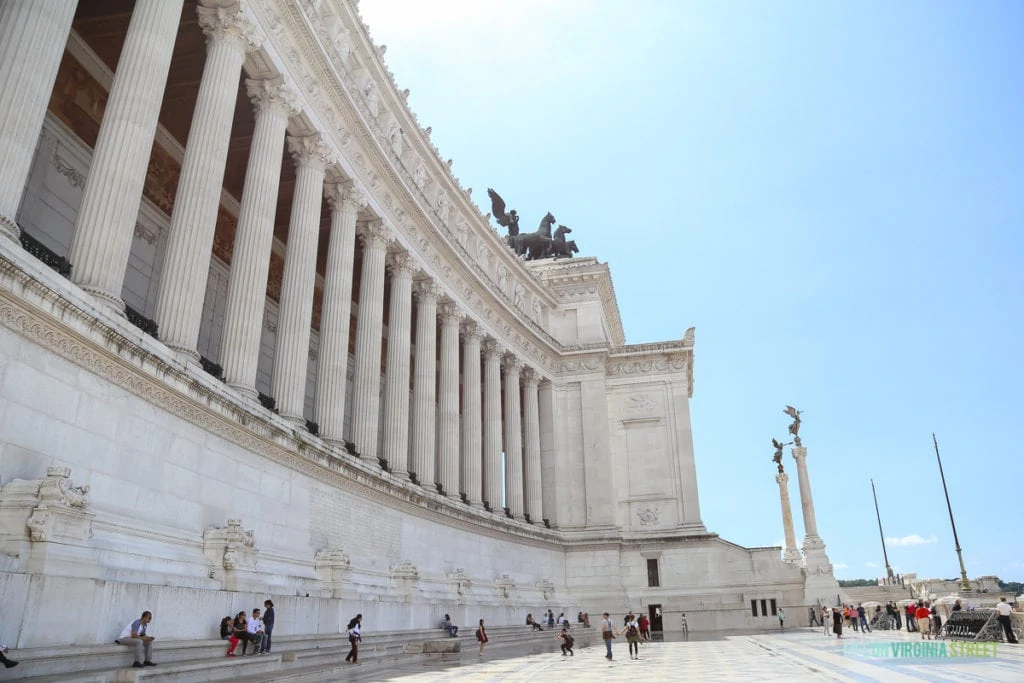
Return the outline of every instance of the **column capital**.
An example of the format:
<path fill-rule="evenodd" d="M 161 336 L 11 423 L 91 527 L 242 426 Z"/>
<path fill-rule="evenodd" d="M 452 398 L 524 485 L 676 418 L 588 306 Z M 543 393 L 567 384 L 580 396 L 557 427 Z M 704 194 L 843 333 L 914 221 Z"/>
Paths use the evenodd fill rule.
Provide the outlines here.
<path fill-rule="evenodd" d="M 425 277 L 416 281 L 414 288 L 414 293 L 418 300 L 431 299 L 435 301 L 442 295 L 442 288 L 431 278 Z"/>
<path fill-rule="evenodd" d="M 276 113 L 288 118 L 300 112 L 302 108 L 302 102 L 296 91 L 287 83 L 281 74 L 267 79 L 246 79 L 245 83 L 247 94 L 256 112 L 265 111 Z"/>
<path fill-rule="evenodd" d="M 480 342 L 484 336 L 484 332 L 480 325 L 475 320 L 465 320 L 462 325 L 461 329 L 461 333 L 465 341 L 473 340 Z"/>
<path fill-rule="evenodd" d="M 358 183 L 352 180 L 329 182 L 326 186 L 326 195 L 329 203 L 334 210 L 346 210 L 356 213 L 368 206 L 368 199 L 366 194 Z"/>
<path fill-rule="evenodd" d="M 382 219 L 376 219 L 363 223 L 359 230 L 359 236 L 364 247 L 376 246 L 382 248 L 386 247 L 387 243 L 391 241 L 392 237 L 392 232 Z"/>
<path fill-rule="evenodd" d="M 287 140 L 290 153 L 297 167 L 312 167 L 322 171 L 330 164 L 334 162 L 336 155 L 321 133 L 316 133 L 312 135 L 298 137 L 288 136 Z"/>
<path fill-rule="evenodd" d="M 777 482 L 780 486 L 784 486 L 788 484 L 788 475 L 784 472 L 779 472 L 775 478 Z"/>
<path fill-rule="evenodd" d="M 464 313 L 456 302 L 452 301 L 446 301 L 439 306 L 438 315 L 440 321 L 442 325 L 452 325 L 457 326 L 461 323 Z"/>
<path fill-rule="evenodd" d="M 791 453 L 794 460 L 800 463 L 805 459 L 807 455 L 807 451 L 806 447 L 794 447 L 791 449 Z"/>
<path fill-rule="evenodd" d="M 201 5 L 197 6 L 198 23 L 207 39 L 208 43 L 219 41 L 229 41 L 242 51 L 247 52 L 253 52 L 259 49 L 265 39 L 258 27 L 247 18 L 239 2 L 226 7 L 205 7 Z"/>
<path fill-rule="evenodd" d="M 387 263 L 388 269 L 392 276 L 405 275 L 411 277 L 416 270 L 417 266 L 415 259 L 407 252 L 402 252 L 389 255 Z"/>
<path fill-rule="evenodd" d="M 502 359 L 502 366 L 506 373 L 510 375 L 518 375 L 523 367 L 523 361 L 513 354 L 507 354 Z"/>
<path fill-rule="evenodd" d="M 482 349 L 485 357 L 489 358 L 496 357 L 500 358 L 504 351 L 504 347 L 496 340 L 492 338 L 486 338 L 482 344 Z"/>
<path fill-rule="evenodd" d="M 528 366 L 524 366 L 522 372 L 522 378 L 525 386 L 530 387 L 535 387 L 539 384 L 540 377 L 539 373 L 533 368 Z"/>

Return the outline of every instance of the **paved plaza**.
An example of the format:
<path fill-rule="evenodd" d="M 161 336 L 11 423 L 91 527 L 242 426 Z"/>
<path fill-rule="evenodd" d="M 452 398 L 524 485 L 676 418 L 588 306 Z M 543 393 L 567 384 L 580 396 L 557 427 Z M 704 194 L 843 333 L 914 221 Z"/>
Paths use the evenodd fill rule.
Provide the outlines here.
<path fill-rule="evenodd" d="M 845 634 L 842 641 L 825 637 L 820 630 L 804 628 L 784 633 L 739 635 L 710 639 L 693 638 L 684 642 L 649 643 L 642 646 L 639 660 L 630 660 L 625 642 L 616 638 L 612 663 L 605 660 L 603 645 L 581 649 L 571 659 L 556 652 L 509 658 L 480 660 L 475 647 L 469 646 L 458 666 L 424 670 L 420 665 L 350 671 L 344 681 L 390 681 L 404 683 L 457 683 L 621 680 L 625 677 L 640 681 L 791 681 L 798 680 L 861 681 L 907 681 L 956 682 L 1024 681 L 1024 647 L 997 644 L 994 657 L 953 657 L 946 641 L 947 656 L 919 657 L 893 657 L 891 643 L 897 643 L 897 650 L 903 650 L 902 643 L 921 643 L 919 636 L 903 633 Z M 875 652 L 886 651 L 889 657 L 868 656 L 869 645 L 875 645 Z"/>

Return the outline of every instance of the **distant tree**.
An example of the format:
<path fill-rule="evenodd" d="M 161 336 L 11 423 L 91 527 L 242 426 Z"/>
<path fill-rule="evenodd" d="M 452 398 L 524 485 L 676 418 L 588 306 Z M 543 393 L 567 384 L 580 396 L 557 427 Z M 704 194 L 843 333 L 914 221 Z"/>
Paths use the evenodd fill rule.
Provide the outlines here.
<path fill-rule="evenodd" d="M 838 582 L 840 587 L 858 587 L 877 586 L 878 583 L 877 579 L 855 579 L 851 580 L 839 580 Z"/>
<path fill-rule="evenodd" d="M 1024 590 L 1024 583 L 1020 582 L 1004 582 L 1000 580 L 999 585 L 1001 591 L 1015 595 L 1020 595 Z"/>

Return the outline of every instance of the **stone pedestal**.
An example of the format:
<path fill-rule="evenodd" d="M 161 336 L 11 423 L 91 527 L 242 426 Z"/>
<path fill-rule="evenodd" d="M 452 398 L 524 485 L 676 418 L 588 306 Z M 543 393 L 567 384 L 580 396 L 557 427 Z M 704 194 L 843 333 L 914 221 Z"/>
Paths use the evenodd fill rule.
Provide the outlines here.
<path fill-rule="evenodd" d="M 779 486 L 785 541 L 785 548 L 783 554 L 784 561 L 788 562 L 799 563 L 801 559 L 801 555 L 796 545 L 788 486 L 788 475 L 783 472 L 779 472 L 776 476 L 776 480 Z"/>
<path fill-rule="evenodd" d="M 792 457 L 796 461 L 805 531 L 805 536 L 803 548 L 805 575 L 805 599 L 807 604 L 834 605 L 842 601 L 840 588 L 833 574 L 833 567 L 825 551 L 825 544 L 817 532 L 814 508 L 806 462 L 807 448 L 802 446 L 796 446 L 791 449 Z"/>

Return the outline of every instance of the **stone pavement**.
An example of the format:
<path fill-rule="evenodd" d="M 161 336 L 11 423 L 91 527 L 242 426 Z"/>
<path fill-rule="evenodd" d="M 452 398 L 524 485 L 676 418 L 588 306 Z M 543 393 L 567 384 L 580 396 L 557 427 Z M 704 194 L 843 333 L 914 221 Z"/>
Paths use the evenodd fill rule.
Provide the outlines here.
<path fill-rule="evenodd" d="M 694 636 L 686 642 L 660 642 L 641 645 L 640 660 L 630 660 L 625 642 L 620 638 L 614 642 L 614 661 L 605 660 L 603 645 L 577 650 L 575 657 L 562 657 L 558 651 L 512 658 L 479 658 L 474 647 L 463 653 L 459 665 L 442 668 L 408 664 L 390 668 L 346 672 L 345 681 L 390 681 L 398 683 L 503 683 L 507 682 L 624 680 L 657 681 L 784 681 L 807 680 L 824 681 L 963 682 L 1024 681 L 1024 646 L 997 645 L 994 657 L 963 657 L 962 644 L 956 643 L 960 656 L 953 656 L 949 641 L 927 641 L 946 644 L 946 656 L 893 656 L 893 642 L 898 651 L 921 641 L 917 634 L 878 632 L 864 635 L 844 632 L 844 639 L 826 638 L 819 629 L 804 628 L 782 633 L 766 633 L 703 639 Z"/>

